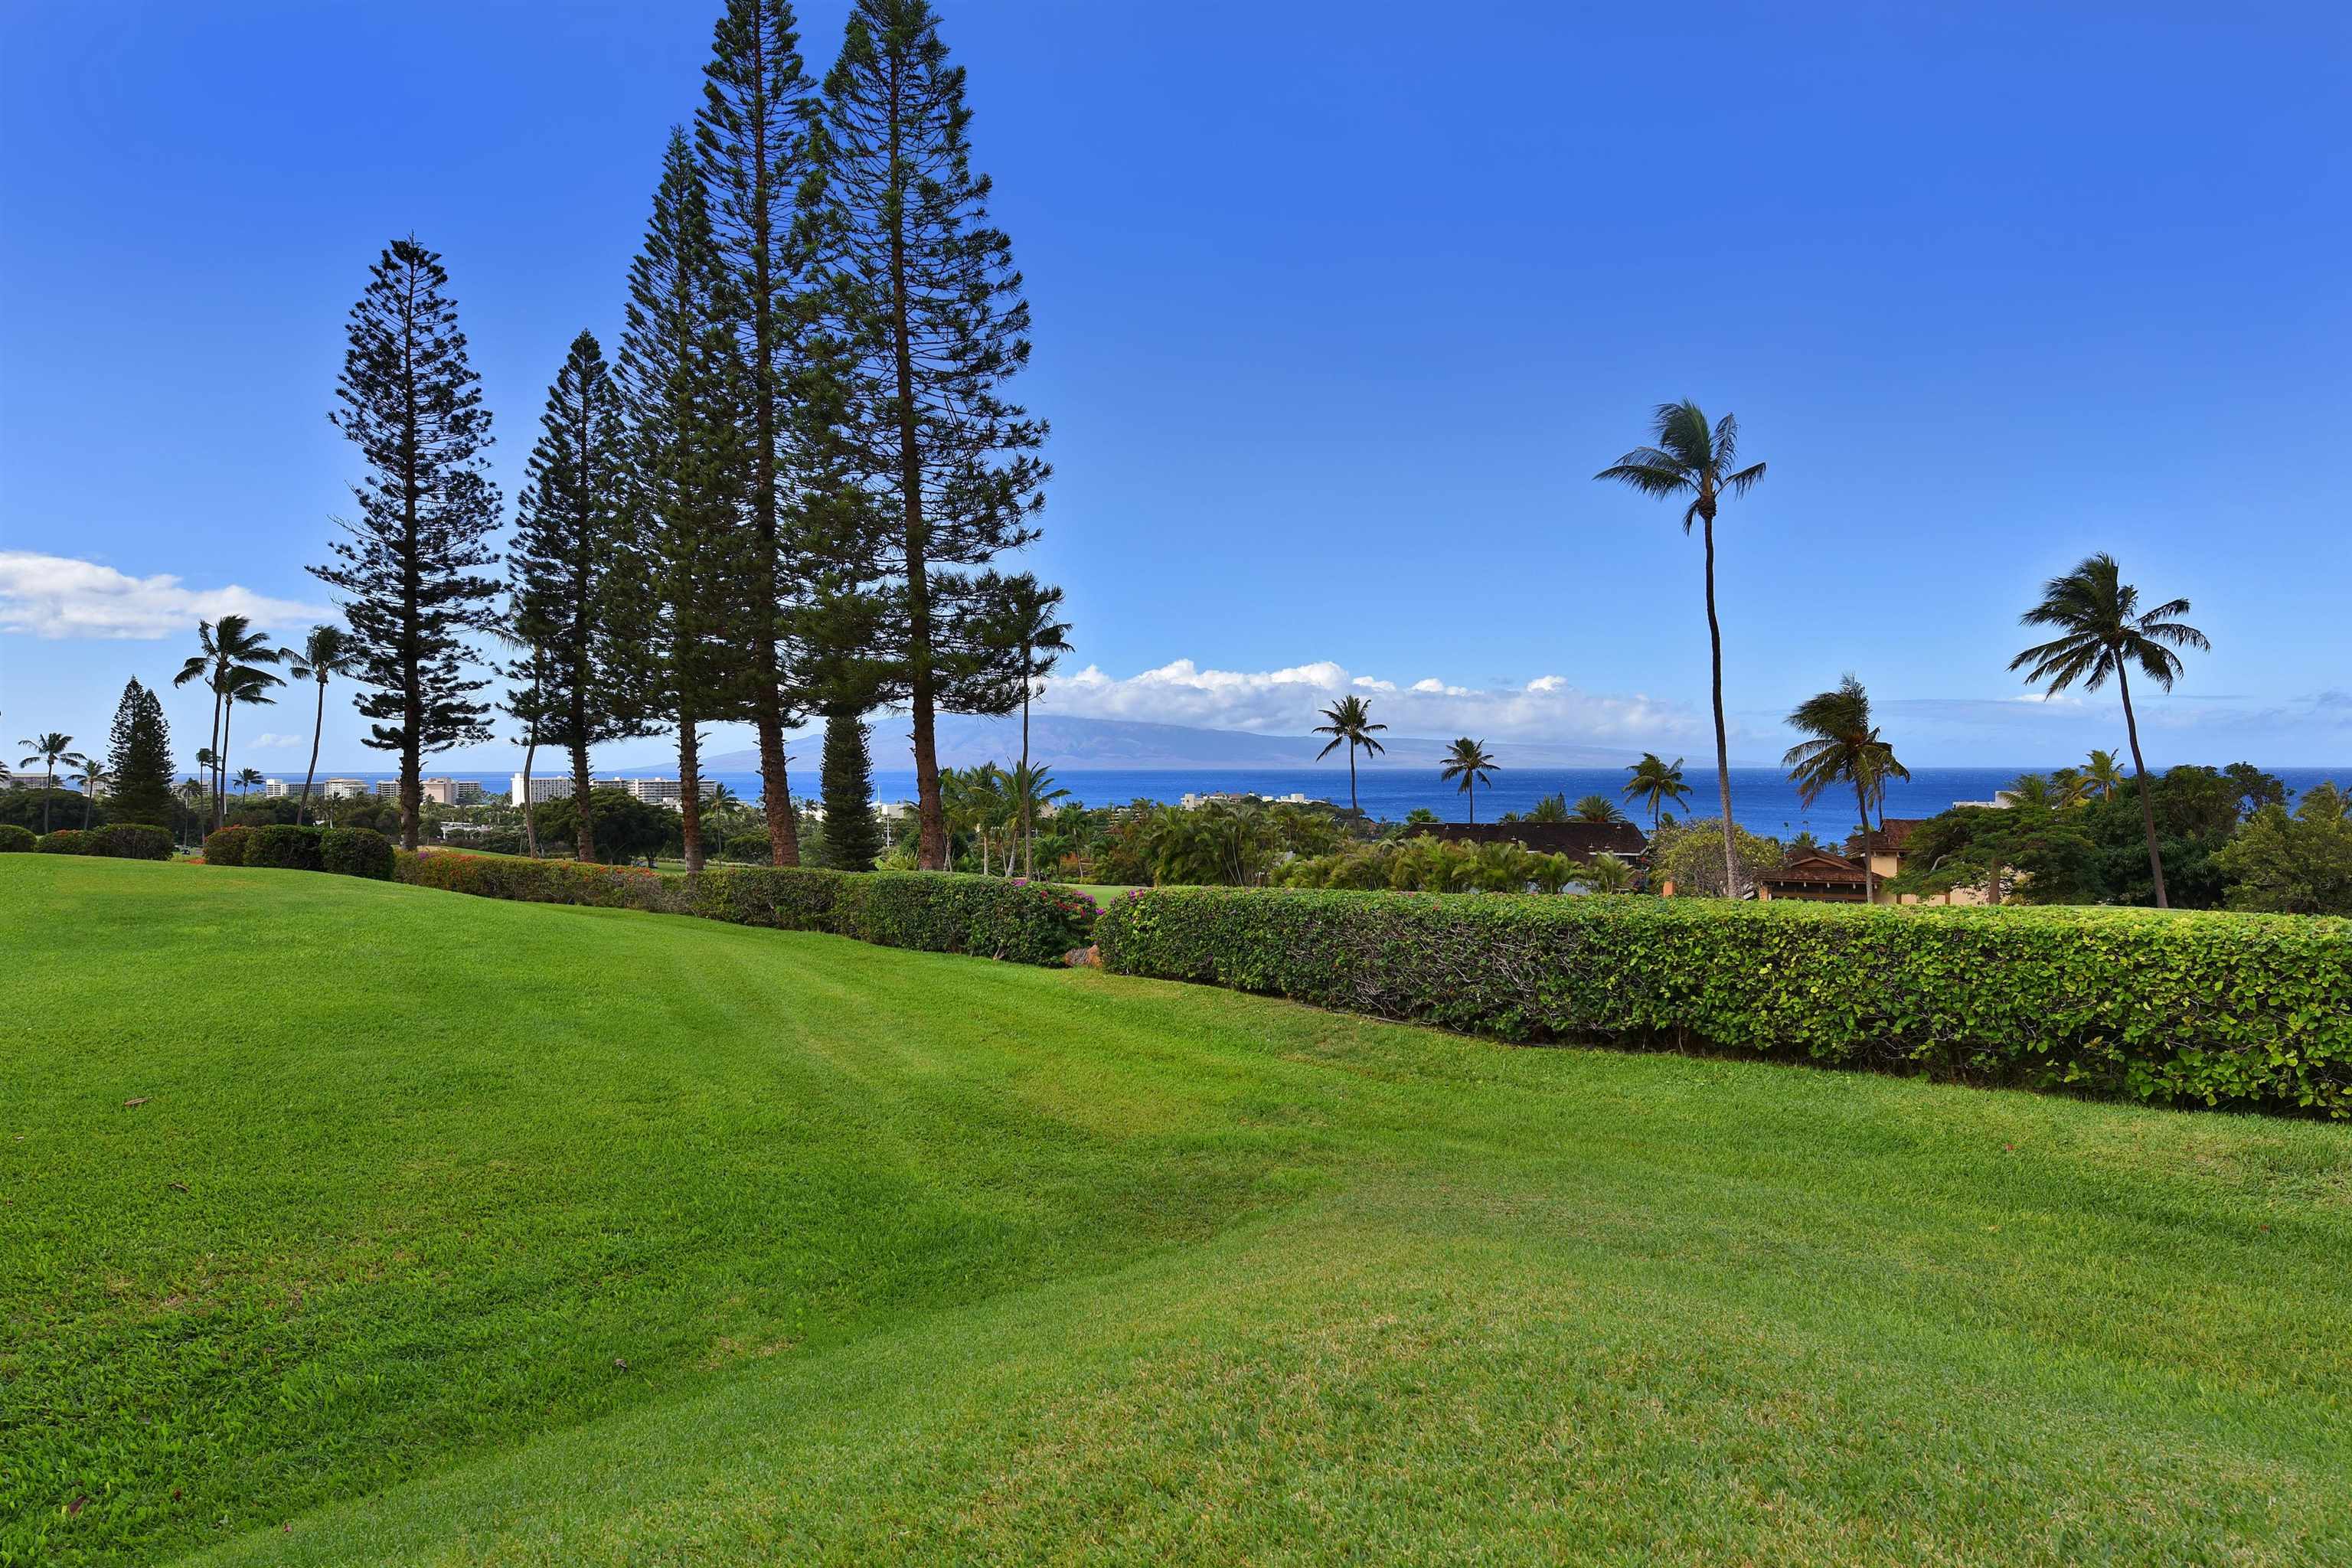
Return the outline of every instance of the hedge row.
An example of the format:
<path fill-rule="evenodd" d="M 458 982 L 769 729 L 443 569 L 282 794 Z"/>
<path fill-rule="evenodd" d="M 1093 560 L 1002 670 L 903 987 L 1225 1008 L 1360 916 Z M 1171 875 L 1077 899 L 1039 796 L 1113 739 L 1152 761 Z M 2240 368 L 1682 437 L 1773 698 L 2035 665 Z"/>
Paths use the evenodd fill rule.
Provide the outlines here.
<path fill-rule="evenodd" d="M 170 859 L 174 848 L 172 834 L 163 827 L 139 824 L 122 824 L 88 830 L 62 829 L 37 837 L 21 828 L 0 825 L 0 852 L 36 851 L 45 853 L 143 859 Z"/>
<path fill-rule="evenodd" d="M 395 879 L 406 883 L 499 899 L 683 914 L 766 928 L 827 932 L 884 945 L 1041 964 L 1059 964 L 1070 950 L 1086 945 L 1094 913 L 1092 901 L 1066 889 L 997 878 L 940 873 L 881 872 L 849 873 L 803 868 L 709 868 L 691 879 L 631 868 L 438 852 L 422 855 L 400 851 Z"/>
<path fill-rule="evenodd" d="M 1708 1048 L 2056 1088 L 2117 1098 L 2352 1114 L 2352 920 L 2078 908 L 1881 908 L 1685 900 L 1172 889 L 1140 892 L 1105 911 L 1095 931 L 1104 967 L 1127 973 L 1212 983 L 1345 1010 L 1523 1040 L 1582 1039 L 1643 1048 Z"/>
<path fill-rule="evenodd" d="M 394 849 L 389 840 L 371 828 L 340 828 L 279 824 L 258 827 L 226 826 L 207 836 L 203 848 L 205 864 L 322 871 L 387 880 L 394 875 Z"/>
<path fill-rule="evenodd" d="M 35 852 L 37 845 L 37 836 L 28 828 L 14 824 L 0 824 L 0 853 Z"/>

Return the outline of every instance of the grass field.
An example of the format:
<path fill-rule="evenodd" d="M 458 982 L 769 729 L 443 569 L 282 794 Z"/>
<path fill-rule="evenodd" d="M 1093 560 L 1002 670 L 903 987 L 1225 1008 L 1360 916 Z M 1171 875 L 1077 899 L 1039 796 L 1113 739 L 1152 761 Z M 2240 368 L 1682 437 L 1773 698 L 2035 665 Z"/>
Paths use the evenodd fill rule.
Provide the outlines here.
<path fill-rule="evenodd" d="M 824 1563 L 2318 1563 L 2352 1559 L 2352 1129 L 2095 1105 L 1775 1066 L 1501 1047 L 1202 989 L 927 955 L 683 919 L 516 904 L 302 873 L 10 855 L 0 876 L 0 1563 L 603 1564 Z"/>

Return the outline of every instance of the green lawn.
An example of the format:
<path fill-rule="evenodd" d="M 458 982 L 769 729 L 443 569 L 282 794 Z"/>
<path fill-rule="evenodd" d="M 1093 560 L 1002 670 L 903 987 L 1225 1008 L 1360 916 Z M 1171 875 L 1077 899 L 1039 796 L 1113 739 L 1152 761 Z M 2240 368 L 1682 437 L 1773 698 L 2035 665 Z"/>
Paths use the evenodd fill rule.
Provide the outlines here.
<path fill-rule="evenodd" d="M 2313 1563 L 2352 1559 L 2352 1128 L 2095 1105 L 1786 1067 L 1496 1046 L 1203 989 L 944 958 L 673 918 L 517 904 L 299 873 L 10 855 L 0 869 L 0 1563 Z"/>

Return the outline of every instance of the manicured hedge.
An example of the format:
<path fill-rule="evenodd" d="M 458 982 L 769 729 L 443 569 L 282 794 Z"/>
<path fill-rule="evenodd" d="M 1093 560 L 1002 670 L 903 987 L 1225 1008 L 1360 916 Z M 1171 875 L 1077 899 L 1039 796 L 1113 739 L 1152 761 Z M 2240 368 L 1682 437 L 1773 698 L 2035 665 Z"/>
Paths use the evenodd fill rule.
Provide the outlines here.
<path fill-rule="evenodd" d="M 21 844 L 9 842 L 8 828 L 0 826 L 0 851 L 26 847 L 46 853 L 131 858 L 169 859 L 174 847 L 171 834 L 163 828 L 137 824 L 124 824 L 88 830 L 69 829 L 55 831 L 37 839 L 26 832 Z"/>
<path fill-rule="evenodd" d="M 172 834 L 166 828 L 142 824 L 118 824 L 91 834 L 92 837 L 101 839 L 104 847 L 100 852 L 114 858 L 166 860 L 172 858 L 175 847 Z"/>
<path fill-rule="evenodd" d="M 2117 1098 L 2352 1114 L 2352 920 L 2082 908 L 1874 908 L 1642 898 L 1564 898 L 1167 889 L 1139 893 L 1106 910 L 1095 930 L 1103 965 L 1113 972 L 1218 984 L 1336 1008 L 1523 1040 L 1588 1039 L 1646 1048 L 1702 1047 L 2071 1089 Z"/>
<path fill-rule="evenodd" d="M 394 847 L 387 837 L 371 828 L 327 828 L 320 837 L 320 868 L 327 872 L 374 879 L 390 879 L 394 874 Z"/>
<path fill-rule="evenodd" d="M 245 843 L 243 862 L 247 867 L 310 870 L 323 870 L 321 856 L 323 828 L 289 824 L 276 824 L 251 829 L 251 836 Z"/>
<path fill-rule="evenodd" d="M 1094 910 L 1091 901 L 1064 889 L 990 877 L 913 872 L 848 873 L 804 868 L 710 868 L 689 879 L 637 868 L 439 852 L 425 855 L 397 852 L 395 879 L 406 883 L 502 899 L 677 913 L 771 928 L 823 931 L 881 944 L 1040 964 L 1058 964 L 1070 950 L 1086 945 Z"/>
<path fill-rule="evenodd" d="M 254 830 L 244 826 L 226 826 L 210 833 L 204 841 L 203 859 L 209 866 L 240 866 L 245 864 L 247 843 Z"/>
<path fill-rule="evenodd" d="M 29 829 L 15 824 L 0 824 L 0 853 L 36 852 L 38 836 Z"/>

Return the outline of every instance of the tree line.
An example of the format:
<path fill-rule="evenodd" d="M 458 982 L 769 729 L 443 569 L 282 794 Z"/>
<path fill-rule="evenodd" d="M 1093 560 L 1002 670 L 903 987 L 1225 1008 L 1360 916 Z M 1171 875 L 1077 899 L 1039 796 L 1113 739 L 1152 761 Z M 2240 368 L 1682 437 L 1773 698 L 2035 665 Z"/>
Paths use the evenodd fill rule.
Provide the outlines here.
<path fill-rule="evenodd" d="M 532 767 L 543 748 L 569 764 L 578 854 L 595 856 L 592 748 L 665 731 L 677 738 L 686 863 L 703 864 L 699 742 L 706 725 L 740 721 L 754 730 L 772 860 L 798 862 L 787 733 L 821 719 L 829 764 L 857 766 L 869 710 L 902 703 L 912 714 L 919 865 L 944 868 L 950 852 L 933 727 L 939 712 L 1006 714 L 1021 707 L 1067 644 L 1059 590 L 992 564 L 1037 538 L 1047 426 L 1007 395 L 1030 356 L 1029 313 L 1009 238 L 990 218 L 991 181 L 972 166 L 963 69 L 950 62 L 928 0 L 856 0 L 832 68 L 812 77 L 787 0 L 730 0 L 717 24 L 699 105 L 668 135 L 640 247 L 628 270 L 616 353 L 583 329 L 550 383 L 501 564 L 502 498 L 487 468 L 493 434 L 442 258 L 411 235 L 384 247 L 351 316 L 333 422 L 359 450 L 363 468 L 331 559 L 310 570 L 334 589 L 349 628 L 331 668 L 357 681 L 369 745 L 397 756 L 402 843 L 416 846 L 425 757 L 492 739 L 503 713 Z M 227 712 L 266 695 L 289 649 L 206 650 L 224 758 Z M 476 668 L 478 643 L 501 646 L 498 690 Z"/>

